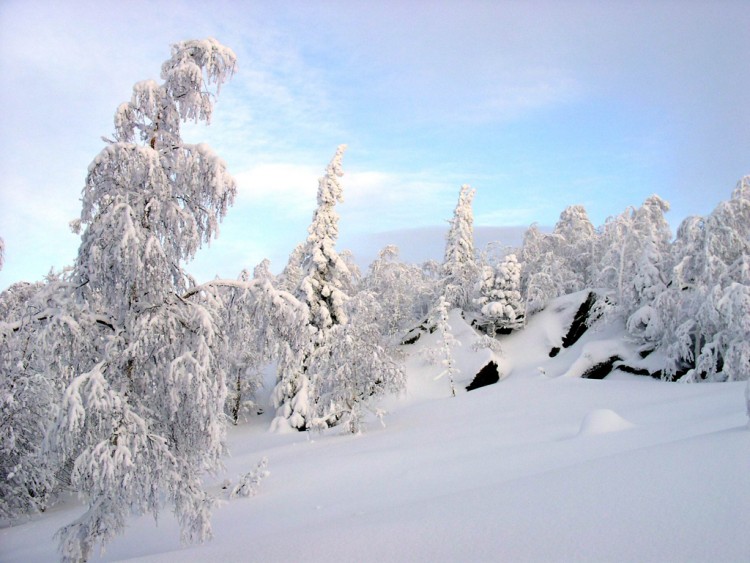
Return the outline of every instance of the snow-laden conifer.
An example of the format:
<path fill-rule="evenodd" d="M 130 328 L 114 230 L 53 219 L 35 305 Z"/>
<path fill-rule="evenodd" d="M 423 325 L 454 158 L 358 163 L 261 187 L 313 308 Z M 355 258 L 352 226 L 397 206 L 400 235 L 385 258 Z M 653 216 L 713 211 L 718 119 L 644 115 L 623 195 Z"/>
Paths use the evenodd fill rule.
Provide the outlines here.
<path fill-rule="evenodd" d="M 87 559 L 95 543 L 105 543 L 121 531 L 129 514 L 149 512 L 156 515 L 164 502 L 170 505 L 180 524 L 184 540 L 202 540 L 211 536 L 209 517 L 213 501 L 201 484 L 201 473 L 218 465 L 224 446 L 225 371 L 217 316 L 204 306 L 183 296 L 192 283 L 181 264 L 218 233 L 218 226 L 237 190 L 223 163 L 208 146 L 183 143 L 179 133 L 182 120 L 209 121 L 213 105 L 212 85 L 217 90 L 234 72 L 235 57 L 231 50 L 210 39 L 180 42 L 172 47 L 172 57 L 162 65 L 162 84 L 151 81 L 136 83 L 131 101 L 120 106 L 115 117 L 115 137 L 91 163 L 83 192 L 80 226 L 84 229 L 73 276 L 79 299 L 112 327 L 98 363 L 76 373 L 65 391 L 57 420 L 50 434 L 50 451 L 57 457 L 74 459 L 70 483 L 87 501 L 87 510 L 80 518 L 59 531 L 63 559 L 77 561 Z"/>
<path fill-rule="evenodd" d="M 279 276 L 279 285 L 281 289 L 293 293 L 299 285 L 303 276 L 302 263 L 304 256 L 305 245 L 300 242 L 295 248 L 290 255 L 287 263 L 283 270 Z"/>
<path fill-rule="evenodd" d="M 338 223 L 339 217 L 335 209 L 336 203 L 343 202 L 343 190 L 339 179 L 343 174 L 342 161 L 346 145 L 340 145 L 327 168 L 324 176 L 320 178 L 317 199 L 318 206 L 313 215 L 312 222 L 308 230 L 309 234 L 305 244 L 302 268 L 304 274 L 297 289 L 297 296 L 310 307 L 312 325 L 319 331 L 339 323 L 346 322 L 346 313 L 344 307 L 347 297 L 342 288 L 349 283 L 350 273 L 345 262 L 334 249 L 338 236 Z"/>
<path fill-rule="evenodd" d="M 520 329 L 523 325 L 524 319 L 524 307 L 520 290 L 521 270 L 515 254 L 510 254 L 495 268 L 488 266 L 483 267 L 479 287 L 479 296 L 476 301 L 479 308 L 479 324 L 487 334 L 493 336 L 499 331 Z"/>
<path fill-rule="evenodd" d="M 339 180 L 343 174 L 342 161 L 346 145 L 340 145 L 319 182 L 316 207 L 301 256 L 301 278 L 294 294 L 310 311 L 309 341 L 304 350 L 295 351 L 284 361 L 280 363 L 278 381 L 272 397 L 277 416 L 272 425 L 274 429 L 293 428 L 303 430 L 310 426 L 313 406 L 317 398 L 312 394 L 315 384 L 310 380 L 317 375 L 308 371 L 310 358 L 317 348 L 326 347 L 329 343 L 331 327 L 346 323 L 348 319 L 345 307 L 348 298 L 344 288 L 351 286 L 351 275 L 345 262 L 336 251 L 335 246 L 338 236 L 338 215 L 335 210 L 336 203 L 343 201 L 343 189 Z M 295 364 L 294 359 L 299 354 L 303 360 Z M 292 275 L 296 275 L 292 265 Z"/>
<path fill-rule="evenodd" d="M 473 217 L 472 202 L 476 192 L 469 185 L 462 185 L 460 191 L 458 200 L 446 239 L 445 251 L 443 265 L 443 273 L 446 297 L 452 305 L 467 310 L 471 303 L 472 292 L 478 275 L 474 248 L 473 229 Z"/>

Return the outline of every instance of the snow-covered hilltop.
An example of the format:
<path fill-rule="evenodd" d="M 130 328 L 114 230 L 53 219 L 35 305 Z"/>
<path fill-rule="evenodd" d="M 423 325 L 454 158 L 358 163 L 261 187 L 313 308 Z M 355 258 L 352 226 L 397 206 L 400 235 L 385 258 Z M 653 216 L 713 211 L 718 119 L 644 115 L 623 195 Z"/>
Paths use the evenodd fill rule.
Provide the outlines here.
<path fill-rule="evenodd" d="M 112 544 L 105 558 L 228 560 L 330 559 L 383 560 L 733 560 L 749 553 L 750 485 L 749 460 L 750 370 L 750 175 L 709 216 L 686 219 L 673 240 L 664 215 L 670 206 L 655 195 L 595 229 L 582 206 L 565 208 L 551 234 L 530 226 L 522 246 L 499 254 L 474 250 L 472 187 L 462 186 L 446 237 L 445 260 L 417 265 L 400 262 L 397 248 L 388 245 L 363 275 L 349 253 L 336 250 L 339 229 L 336 205 L 344 202 L 344 145 L 339 146 L 319 182 L 317 204 L 308 232 L 277 277 L 264 259 L 252 272 L 197 285 L 184 266 L 216 234 L 237 190 L 224 162 L 206 145 L 184 143 L 179 130 L 184 119 L 209 120 L 215 95 L 236 68 L 233 51 L 210 39 L 178 43 L 161 69 L 163 82 L 141 81 L 115 115 L 115 134 L 89 167 L 80 219 L 73 227 L 83 235 L 76 264 L 38 284 L 17 283 L 0 294 L 0 495 L 0 560 L 47 562 L 58 548 L 65 562 L 97 559 L 98 548 Z M 152 522 L 165 511 L 166 537 Z M 177 539 L 199 544 L 203 546 L 178 547 Z"/>

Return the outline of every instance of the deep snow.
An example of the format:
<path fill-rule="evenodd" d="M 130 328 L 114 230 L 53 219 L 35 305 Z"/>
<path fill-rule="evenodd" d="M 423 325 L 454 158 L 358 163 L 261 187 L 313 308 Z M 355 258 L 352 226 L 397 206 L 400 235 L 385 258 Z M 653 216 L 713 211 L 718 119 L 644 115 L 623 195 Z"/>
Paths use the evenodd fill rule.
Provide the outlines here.
<path fill-rule="evenodd" d="M 462 373 L 457 377 L 458 397 L 451 398 L 447 379 L 434 379 L 442 368 L 425 364 L 419 350 L 434 343 L 437 335 L 424 335 L 416 345 L 404 347 L 409 384 L 404 396 L 388 400 L 384 428 L 373 418 L 364 434 L 352 436 L 335 429 L 322 433 L 269 434 L 270 413 L 230 430 L 226 472 L 206 479 L 218 496 L 227 499 L 219 484 L 252 470 L 263 456 L 268 457 L 270 473 L 254 498 L 226 500 L 213 514 L 214 540 L 202 545 L 180 546 L 177 526 L 169 513 L 162 516 L 157 527 L 149 517 L 134 519 L 125 535 L 117 538 L 97 560 L 180 561 L 473 561 L 747 561 L 750 553 L 750 437 L 744 403 L 744 383 L 686 385 L 615 373 L 602 381 L 579 379 L 586 366 L 615 349 L 623 357 L 635 355 L 617 322 L 605 322 L 551 359 L 549 349 L 558 346 L 584 294 L 561 299 L 531 319 L 525 331 L 501 338 L 500 383 L 469 392 L 463 391 L 477 371 L 494 356 L 489 350 L 472 351 L 471 343 L 477 336 L 455 310 L 451 315 L 452 332 L 463 343 L 454 353 Z M 0 530 L 0 560 L 26 562 L 55 560 L 54 531 L 80 514 L 82 505 L 71 500 L 25 522 Z"/>

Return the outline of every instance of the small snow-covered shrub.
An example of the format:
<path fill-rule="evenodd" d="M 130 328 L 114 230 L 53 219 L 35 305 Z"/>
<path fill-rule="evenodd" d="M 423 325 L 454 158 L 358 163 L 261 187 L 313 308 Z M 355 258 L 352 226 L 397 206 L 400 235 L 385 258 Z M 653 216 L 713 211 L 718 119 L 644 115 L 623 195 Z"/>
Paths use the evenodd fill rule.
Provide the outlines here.
<path fill-rule="evenodd" d="M 268 459 L 264 456 L 259 462 L 256 468 L 252 471 L 240 477 L 238 484 L 233 488 L 229 494 L 230 498 L 246 497 L 255 496 L 263 479 L 271 474 L 267 469 Z"/>

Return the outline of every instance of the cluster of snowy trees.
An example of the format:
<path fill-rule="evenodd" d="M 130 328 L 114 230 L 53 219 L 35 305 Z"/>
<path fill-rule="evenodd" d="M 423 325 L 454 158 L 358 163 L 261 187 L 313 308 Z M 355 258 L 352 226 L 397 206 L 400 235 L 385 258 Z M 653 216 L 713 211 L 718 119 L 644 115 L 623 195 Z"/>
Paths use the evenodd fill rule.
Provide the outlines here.
<path fill-rule="evenodd" d="M 740 179 L 729 200 L 720 203 L 707 217 L 689 217 L 682 222 L 674 239 L 665 216 L 670 204 L 653 194 L 640 207 L 627 209 L 598 228 L 591 223 L 583 206 L 577 205 L 566 208 L 551 232 L 543 232 L 534 224 L 526 231 L 521 249 L 510 249 L 498 258 L 474 250 L 472 201 L 475 190 L 462 185 L 446 239 L 445 258 L 437 276 L 430 273 L 435 264 L 420 268 L 397 263 L 396 248 L 386 248 L 362 282 L 378 287 L 395 317 L 388 318 L 386 332 L 393 335 L 424 320 L 434 329 L 435 310 L 442 296 L 451 307 L 457 307 L 476 328 L 490 336 L 523 328 L 526 318 L 544 308 L 555 297 L 592 288 L 605 297 L 599 305 L 607 314 L 621 316 L 631 339 L 640 347 L 643 356 L 654 353 L 662 379 L 688 382 L 750 380 L 750 176 Z"/>
<path fill-rule="evenodd" d="M 273 430 L 322 428 L 343 424 L 353 432 L 358 432 L 365 408 L 383 394 L 400 390 L 404 383 L 404 374 L 395 359 L 396 349 L 382 328 L 383 311 L 373 292 L 362 287 L 354 265 L 337 252 L 335 247 L 338 236 L 338 215 L 335 210 L 336 203 L 343 201 L 343 191 L 339 178 L 343 175 L 342 160 L 346 148 L 343 144 L 337 150 L 319 183 L 317 203 L 306 242 L 294 251 L 278 282 L 278 286 L 287 288 L 308 313 L 308 321 L 293 346 L 279 361 L 277 382 L 272 398 L 276 413 L 272 426 Z M 288 346 L 288 340 L 279 345 Z"/>
<path fill-rule="evenodd" d="M 334 250 L 338 231 L 335 204 L 342 200 L 342 145 L 320 181 L 317 209 L 306 242 L 296 249 L 282 275 L 273 277 L 265 260 L 251 275 L 244 270 L 238 280 L 217 280 L 198 286 L 183 266 L 213 236 L 234 198 L 237 189 L 222 160 L 206 145 L 183 142 L 180 125 L 187 120 L 210 122 L 215 96 L 236 69 L 235 53 L 212 39 L 177 43 L 161 70 L 162 82 L 145 81 L 135 84 L 131 100 L 117 108 L 114 135 L 90 165 L 83 191 L 81 217 L 71 225 L 82 238 L 76 263 L 38 283 L 16 283 L 0 294 L 0 401 L 3 413 L 0 436 L 0 517 L 11 518 L 48 508 L 61 491 L 77 492 L 88 506 L 82 516 L 59 531 L 60 550 L 65 561 L 85 561 L 96 544 L 103 545 L 122 530 L 130 514 L 158 514 L 166 506 L 175 514 L 185 540 L 198 542 L 211 536 L 210 516 L 215 500 L 204 488 L 201 475 L 218 467 L 225 452 L 225 426 L 253 407 L 261 369 L 274 363 L 279 377 L 273 396 L 276 413 L 274 428 L 310 429 L 339 425 L 354 433 L 360 430 L 364 415 L 381 395 L 402 389 L 405 378 L 381 319 L 385 316 L 373 291 L 362 286 L 350 256 Z"/>
<path fill-rule="evenodd" d="M 140 81 L 115 114 L 115 134 L 90 165 L 83 192 L 81 217 L 71 225 L 82 237 L 75 264 L 39 283 L 16 283 L 0 294 L 0 402 L 3 414 L 0 430 L 0 516 L 10 518 L 48 507 L 61 491 L 76 491 L 87 503 L 85 514 L 59 531 L 63 559 L 80 562 L 122 530 L 129 514 L 157 514 L 167 505 L 177 517 L 185 540 L 200 541 L 211 536 L 210 515 L 214 500 L 204 489 L 200 475 L 218 467 L 225 452 L 225 425 L 264 407 L 256 398 L 264 369 L 275 366 L 273 431 L 321 429 L 336 426 L 358 433 L 368 410 L 379 415 L 377 399 L 405 388 L 398 346 L 414 328 L 439 332 L 440 348 L 433 351 L 455 395 L 450 310 L 455 307 L 487 337 L 522 328 L 526 318 L 560 295 L 592 287 L 605 288 L 611 308 L 625 319 L 630 335 L 647 350 L 663 350 L 665 378 L 690 380 L 738 380 L 750 377 L 750 192 L 750 176 L 708 217 L 686 219 L 673 242 L 664 214 L 669 206 L 655 195 L 595 229 L 581 206 L 566 208 L 551 234 L 530 226 L 522 247 L 497 258 L 476 254 L 473 238 L 472 188 L 462 185 L 446 239 L 444 261 L 413 265 L 400 262 L 397 247 L 387 246 L 362 277 L 348 252 L 337 252 L 338 225 L 337 204 L 343 202 L 343 146 L 339 146 L 319 182 L 316 208 L 305 241 L 295 248 L 280 275 L 271 274 L 267 260 L 235 279 L 196 284 L 183 265 L 216 234 L 237 190 L 223 162 L 207 145 L 184 143 L 180 129 L 185 120 L 210 122 L 215 96 L 235 71 L 236 55 L 213 39 L 177 43 L 161 70 L 162 82 Z M 248 475 L 247 491 L 259 477 Z M 0 238 L 0 269 L 4 249 Z"/>
<path fill-rule="evenodd" d="M 664 359 L 661 373 L 664 379 L 690 381 L 747 380 L 750 376 L 750 268 L 750 176 L 739 181 L 729 200 L 721 203 L 707 217 L 689 217 L 681 223 L 674 241 L 664 215 L 669 209 L 668 203 L 656 196 L 648 197 L 639 208 L 629 208 L 597 229 L 589 221 L 582 206 L 573 206 L 564 211 L 552 233 L 543 234 L 534 225 L 527 231 L 521 251 L 523 268 L 521 291 L 526 296 L 527 312 L 534 313 L 556 296 L 588 288 L 600 288 L 606 291 L 613 312 L 623 317 L 629 334 L 640 346 L 644 355 L 658 348 Z"/>

